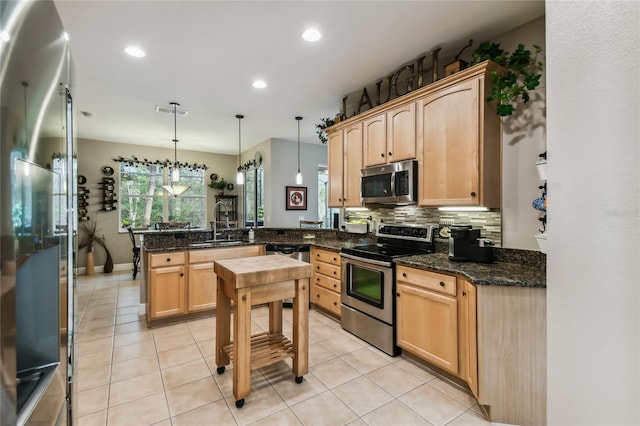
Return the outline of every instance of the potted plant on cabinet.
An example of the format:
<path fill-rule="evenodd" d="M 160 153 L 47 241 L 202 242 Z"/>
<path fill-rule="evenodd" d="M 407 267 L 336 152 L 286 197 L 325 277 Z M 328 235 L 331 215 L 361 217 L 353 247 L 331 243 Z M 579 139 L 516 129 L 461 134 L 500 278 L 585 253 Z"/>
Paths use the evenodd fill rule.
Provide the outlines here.
<path fill-rule="evenodd" d="M 523 44 L 519 44 L 513 53 L 501 49 L 500 44 L 486 41 L 477 46 L 479 47 L 471 53 L 475 64 L 487 60 L 491 60 L 507 70 L 502 74 L 495 71 L 491 72 L 491 86 L 489 95 L 486 100 L 490 102 L 495 102 L 497 114 L 501 116 L 511 115 L 519 102 L 526 103 L 530 100 L 529 91 L 534 90 L 540 83 L 543 67 L 543 63 L 537 60 L 537 55 L 542 51 L 541 47 L 534 45 L 534 53 L 525 48 Z"/>
<path fill-rule="evenodd" d="M 219 179 L 221 180 L 211 180 L 211 181 L 208 186 L 214 189 L 215 189 L 219 190 L 219 195 L 224 195 L 224 191 L 227 187 L 227 183 L 224 178 Z"/>

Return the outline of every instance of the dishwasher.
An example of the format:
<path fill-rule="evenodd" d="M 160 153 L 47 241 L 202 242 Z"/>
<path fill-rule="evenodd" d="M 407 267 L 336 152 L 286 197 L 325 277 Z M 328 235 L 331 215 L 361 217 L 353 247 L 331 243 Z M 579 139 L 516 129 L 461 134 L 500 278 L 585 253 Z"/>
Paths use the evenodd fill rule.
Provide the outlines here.
<path fill-rule="evenodd" d="M 290 257 L 310 264 L 309 245 L 300 244 L 278 243 L 276 244 L 266 244 L 265 250 L 267 255 L 281 255 Z M 292 299 L 285 299 L 283 302 L 283 306 L 288 307 L 292 307 Z M 310 295 L 310 287 L 309 290 L 309 297 Z"/>

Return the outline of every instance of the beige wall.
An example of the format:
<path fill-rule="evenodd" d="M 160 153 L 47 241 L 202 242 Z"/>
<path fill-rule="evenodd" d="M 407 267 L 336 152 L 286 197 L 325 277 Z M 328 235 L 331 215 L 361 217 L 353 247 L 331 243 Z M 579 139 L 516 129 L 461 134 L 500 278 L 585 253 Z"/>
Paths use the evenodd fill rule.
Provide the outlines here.
<path fill-rule="evenodd" d="M 162 148 L 92 140 L 77 139 L 78 175 L 84 175 L 87 179 L 86 187 L 91 191 L 89 201 L 88 213 L 92 220 L 97 218 L 99 234 L 104 234 L 107 246 L 113 258 L 114 264 L 131 263 L 132 259 L 132 246 L 128 233 L 119 233 L 119 206 L 116 205 L 117 210 L 109 212 L 99 212 L 102 193 L 98 184 L 103 176 L 101 170 L 105 165 L 115 168 L 116 188 L 118 188 L 118 163 L 112 160 L 119 156 L 130 158 L 134 156 L 140 159 L 159 160 L 174 159 L 174 150 L 170 148 Z M 237 165 L 237 157 L 226 155 L 182 150 L 178 149 L 178 161 L 183 162 L 205 164 L 209 167 L 206 173 L 208 184 L 210 174 L 216 172 L 219 177 L 234 183 Z M 206 218 L 207 225 L 213 217 L 213 206 L 217 190 L 207 188 Z M 99 246 L 94 251 L 95 267 L 105 264 L 106 256 Z M 85 266 L 85 249 L 78 256 L 78 266 Z M 235 189 L 224 193 L 234 195 L 239 192 Z"/>

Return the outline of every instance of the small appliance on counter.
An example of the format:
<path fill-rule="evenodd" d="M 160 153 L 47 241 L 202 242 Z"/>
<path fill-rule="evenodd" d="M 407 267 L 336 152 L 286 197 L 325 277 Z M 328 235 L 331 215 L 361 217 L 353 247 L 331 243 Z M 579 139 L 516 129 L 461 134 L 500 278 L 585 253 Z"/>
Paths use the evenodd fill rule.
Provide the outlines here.
<path fill-rule="evenodd" d="M 450 227 L 451 233 L 449 240 L 449 250 L 448 254 L 450 260 L 459 261 L 470 261 L 486 263 L 493 263 L 493 243 L 489 240 L 480 237 L 480 230 L 476 229 L 474 230 L 471 225 L 454 225 Z"/>

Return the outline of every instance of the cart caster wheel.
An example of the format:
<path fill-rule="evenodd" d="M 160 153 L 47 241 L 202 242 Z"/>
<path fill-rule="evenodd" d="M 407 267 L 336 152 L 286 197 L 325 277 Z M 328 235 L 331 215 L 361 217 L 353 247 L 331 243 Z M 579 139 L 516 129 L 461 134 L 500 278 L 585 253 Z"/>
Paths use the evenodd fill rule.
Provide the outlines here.
<path fill-rule="evenodd" d="M 296 377 L 295 378 L 295 382 L 299 384 L 302 383 L 303 379 L 303 376 L 298 376 Z"/>
<path fill-rule="evenodd" d="M 235 402 L 236 407 L 238 408 L 242 408 L 244 404 L 245 400 L 243 399 L 245 398 L 238 400 Z"/>
<path fill-rule="evenodd" d="M 222 367 L 218 367 L 216 371 L 217 371 L 218 374 L 223 374 L 225 370 L 225 366 L 220 366 Z"/>

